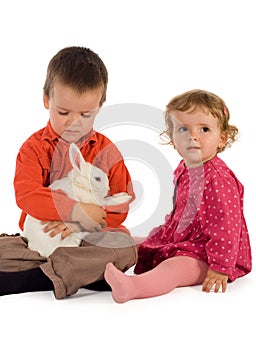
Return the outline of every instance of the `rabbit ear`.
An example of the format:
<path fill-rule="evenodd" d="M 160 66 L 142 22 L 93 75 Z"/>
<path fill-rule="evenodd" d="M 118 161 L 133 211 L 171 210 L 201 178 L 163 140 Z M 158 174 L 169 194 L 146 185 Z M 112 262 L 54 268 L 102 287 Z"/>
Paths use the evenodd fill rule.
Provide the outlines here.
<path fill-rule="evenodd" d="M 81 164 L 85 162 L 83 157 L 81 153 L 79 148 L 73 143 L 70 144 L 69 153 L 70 161 L 72 166 L 76 169 L 81 170 Z"/>

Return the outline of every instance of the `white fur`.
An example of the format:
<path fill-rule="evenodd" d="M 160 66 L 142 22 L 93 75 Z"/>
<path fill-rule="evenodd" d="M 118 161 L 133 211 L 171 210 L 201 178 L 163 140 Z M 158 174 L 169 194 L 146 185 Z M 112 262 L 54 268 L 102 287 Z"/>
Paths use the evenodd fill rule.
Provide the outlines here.
<path fill-rule="evenodd" d="M 108 206 L 121 204 L 127 202 L 131 199 L 131 196 L 126 193 L 119 193 L 112 196 L 107 196 L 109 189 L 109 183 L 107 175 L 99 168 L 85 161 L 78 147 L 73 142 L 70 146 L 69 153 L 70 160 L 73 168 L 64 178 L 57 180 L 50 185 L 51 189 L 55 190 L 60 189 L 66 193 L 68 197 L 80 202 L 97 204 L 103 206 Z M 50 237 L 48 233 L 43 232 L 44 227 L 39 220 L 36 219 L 29 215 L 27 215 L 24 225 L 24 230 L 22 235 L 28 239 L 28 246 L 31 250 L 35 250 L 39 252 L 41 256 L 48 257 L 57 247 L 70 246 L 79 246 L 82 239 L 89 233 L 87 232 L 74 233 L 63 239 L 61 239 L 61 234 L 59 234 L 54 237 Z"/>

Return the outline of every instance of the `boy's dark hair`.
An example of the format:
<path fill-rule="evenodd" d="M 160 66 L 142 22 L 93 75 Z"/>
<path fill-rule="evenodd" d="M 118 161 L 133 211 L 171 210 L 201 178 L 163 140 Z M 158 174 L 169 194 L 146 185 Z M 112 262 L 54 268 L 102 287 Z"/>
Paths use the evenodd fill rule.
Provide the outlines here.
<path fill-rule="evenodd" d="M 101 105 L 105 102 L 108 79 L 108 72 L 103 62 L 98 55 L 88 48 L 73 46 L 71 47 L 67 47 L 59 51 L 49 62 L 47 72 L 45 83 L 43 89 L 46 96 L 50 97 L 55 82 L 58 81 L 70 87 L 79 93 L 85 93 L 83 92 L 94 90 L 102 87 L 102 98 L 99 105 Z"/>

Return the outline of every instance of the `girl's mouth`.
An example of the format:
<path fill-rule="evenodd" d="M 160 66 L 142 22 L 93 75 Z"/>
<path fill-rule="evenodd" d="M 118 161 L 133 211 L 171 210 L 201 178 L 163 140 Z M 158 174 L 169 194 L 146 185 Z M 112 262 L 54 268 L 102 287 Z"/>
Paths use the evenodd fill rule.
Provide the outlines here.
<path fill-rule="evenodd" d="M 186 149 L 188 150 L 200 150 L 200 147 L 195 146 L 191 146 Z"/>

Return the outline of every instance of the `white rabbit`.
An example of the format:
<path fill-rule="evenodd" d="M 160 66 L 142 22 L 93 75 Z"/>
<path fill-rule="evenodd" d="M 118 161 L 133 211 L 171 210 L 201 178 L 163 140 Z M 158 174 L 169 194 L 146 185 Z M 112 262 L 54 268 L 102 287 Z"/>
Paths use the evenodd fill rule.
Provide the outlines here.
<path fill-rule="evenodd" d="M 69 155 L 71 164 L 73 168 L 64 178 L 57 180 L 51 184 L 50 188 L 54 190 L 60 189 L 67 194 L 67 196 L 77 201 L 87 203 L 92 203 L 104 206 L 118 205 L 129 201 L 132 197 L 124 192 L 118 193 L 111 196 L 107 196 L 109 189 L 109 182 L 106 173 L 97 167 L 85 161 L 78 147 L 73 142 L 69 149 Z M 31 250 L 35 250 L 39 252 L 41 256 L 48 257 L 57 247 L 66 246 L 79 246 L 83 238 L 85 238 L 88 232 L 73 233 L 64 239 L 61 239 L 61 234 L 51 237 L 43 231 L 44 227 L 39 220 L 36 219 L 29 215 L 27 215 L 24 225 L 22 236 L 26 237 L 28 241 L 28 246 Z"/>

